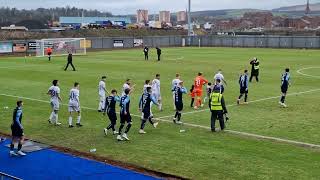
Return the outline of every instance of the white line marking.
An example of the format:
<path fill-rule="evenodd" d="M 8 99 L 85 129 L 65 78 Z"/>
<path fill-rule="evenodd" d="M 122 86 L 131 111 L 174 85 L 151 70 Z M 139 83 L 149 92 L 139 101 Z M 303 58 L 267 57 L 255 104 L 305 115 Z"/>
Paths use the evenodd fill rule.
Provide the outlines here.
<path fill-rule="evenodd" d="M 304 147 L 315 148 L 320 149 L 320 145 L 316 144 L 307 143 L 291 140 L 284 139 L 280 138 L 273 137 L 260 135 L 249 133 L 237 131 L 229 130 L 224 130 L 224 132 L 229 132 L 227 133 L 238 135 L 260 139 L 268 140 L 285 143 L 287 144 L 291 144 Z M 188 123 L 183 123 L 183 124 L 191 127 L 200 128 L 208 130 L 211 130 L 211 128 L 206 126 L 199 125 Z M 173 122 L 168 120 L 163 120 L 163 118 L 161 121 L 170 123 L 174 123 Z"/>
<path fill-rule="evenodd" d="M 290 93 L 286 95 L 288 96 L 291 96 L 305 94 L 313 92 L 320 91 L 320 89 L 314 89 L 312 90 L 306 91 L 294 93 Z M 272 96 L 274 97 L 270 97 L 256 100 L 250 101 L 247 103 L 254 103 L 263 101 L 267 101 L 268 100 L 280 98 L 282 96 Z M 182 113 L 183 115 L 190 114 L 198 113 L 206 111 L 209 111 L 209 108 L 205 108 L 207 109 L 198 110 Z M 173 115 L 160 117 L 162 120 L 162 118 L 166 118 L 173 117 Z M 237 106 L 237 104 L 230 104 L 232 105 L 227 105 L 227 107 L 230 107 Z"/>
<path fill-rule="evenodd" d="M 320 79 L 320 76 L 317 76 L 306 74 L 302 72 L 303 70 L 314 69 L 319 69 L 320 67 L 305 67 L 307 68 L 303 68 L 296 71 L 298 74 L 309 77 Z"/>
<path fill-rule="evenodd" d="M 225 132 L 227 132 L 231 134 L 242 135 L 242 136 L 251 137 L 259 139 L 269 140 L 273 141 L 280 142 L 288 144 L 292 144 L 298 146 L 320 149 L 320 145 L 302 142 L 273 137 L 265 136 L 249 133 L 237 131 L 229 130 L 225 130 Z M 5 94 L 0 94 L 0 96 L 12 97 L 15 98 L 20 98 L 28 100 L 40 102 L 45 103 L 49 103 L 49 101 L 42 100 L 38 99 L 31 98 L 20 96 L 11 95 Z M 209 130 L 212 128 L 205 126 L 188 123 L 182 123 L 185 125 L 192 127 L 205 129 Z M 168 120 L 162 119 L 163 117 L 159 118 L 155 118 L 155 119 L 160 121 L 169 123 L 173 123 L 172 121 Z M 320 89 L 317 89 L 308 91 L 304 92 L 296 93 L 294 93 L 290 95 L 300 94 L 317 91 L 319 91 Z M 96 109 L 82 106 L 81 108 L 89 110 L 98 110 Z M 131 114 L 132 116 L 137 117 L 141 117 L 141 116 L 133 114 Z M 250 101 L 253 102 L 257 102 L 262 100 L 257 100 L 255 101 Z M 269 97 L 271 98 L 264 98 L 267 99 L 271 99 L 274 97 Z M 65 105 L 67 104 L 63 104 L 61 105 Z"/>
<path fill-rule="evenodd" d="M 184 56 L 182 56 L 178 58 L 170 58 L 167 60 L 183 60 L 184 58 Z"/>
<path fill-rule="evenodd" d="M 25 68 L 30 67 L 42 67 L 38 65 L 20 65 L 18 66 L 12 66 L 0 67 L 0 69 L 7 69 L 16 70 Z"/>
<path fill-rule="evenodd" d="M 24 99 L 32 101 L 41 102 L 41 103 L 45 103 L 49 104 L 51 102 L 47 101 L 38 99 L 31 98 L 20 96 L 12 95 L 4 94 L 0 94 L 0 96 L 3 96 L 15 98 Z M 96 109 L 83 106 L 81 106 L 81 108 L 89 110 L 98 110 Z M 62 103 L 59 105 L 68 106 L 67 104 L 62 104 Z"/>

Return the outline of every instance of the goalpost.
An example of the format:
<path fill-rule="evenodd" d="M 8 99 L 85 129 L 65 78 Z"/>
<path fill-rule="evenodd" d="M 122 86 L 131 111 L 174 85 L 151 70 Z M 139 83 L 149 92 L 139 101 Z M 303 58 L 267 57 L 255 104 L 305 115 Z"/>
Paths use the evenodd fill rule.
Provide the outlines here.
<path fill-rule="evenodd" d="M 74 55 L 86 55 L 86 39 L 84 38 L 55 38 L 51 39 L 46 39 L 38 40 L 36 41 L 38 46 L 39 46 L 36 51 L 36 56 L 39 57 L 43 57 L 47 55 L 46 51 L 48 47 L 52 48 L 52 56 L 58 56 L 69 55 L 67 54 L 71 53 Z"/>

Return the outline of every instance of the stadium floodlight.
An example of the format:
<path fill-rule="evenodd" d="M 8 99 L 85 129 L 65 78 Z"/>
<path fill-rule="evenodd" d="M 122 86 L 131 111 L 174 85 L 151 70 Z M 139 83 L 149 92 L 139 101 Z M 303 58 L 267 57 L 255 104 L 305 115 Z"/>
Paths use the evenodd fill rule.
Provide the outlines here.
<path fill-rule="evenodd" d="M 191 22 L 191 0 L 188 0 L 188 36 L 191 36 L 192 34 L 192 30 L 193 32 L 192 28 L 193 30 Z"/>
<path fill-rule="evenodd" d="M 191 37 L 193 34 L 193 30 L 191 22 L 191 0 L 188 0 L 188 14 L 187 12 L 188 20 L 188 44 L 190 47 L 191 43 Z"/>
<path fill-rule="evenodd" d="M 46 49 L 50 47 L 51 49 L 52 47 L 52 56 L 58 56 L 67 55 L 71 53 L 75 55 L 85 55 L 86 53 L 86 39 L 84 38 L 55 38 L 51 39 L 44 39 L 36 41 L 38 46 L 36 52 L 36 56 L 38 57 L 42 57 L 46 55 Z"/>

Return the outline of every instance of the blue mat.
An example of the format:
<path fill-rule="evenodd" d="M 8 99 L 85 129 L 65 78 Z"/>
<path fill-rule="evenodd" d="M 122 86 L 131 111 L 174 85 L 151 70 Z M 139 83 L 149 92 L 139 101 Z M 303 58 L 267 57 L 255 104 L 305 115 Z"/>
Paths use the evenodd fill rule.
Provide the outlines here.
<path fill-rule="evenodd" d="M 73 156 L 48 149 L 35 152 L 31 153 L 24 157 L 10 157 L 8 153 L 9 150 L 4 145 L 9 143 L 9 141 L 0 144 L 0 171 L 13 176 L 27 180 L 54 180 L 58 179 L 61 180 L 65 179 L 72 180 L 72 179 L 79 180 L 83 180 L 116 179 L 127 179 L 152 180 L 157 179 L 152 177 L 141 174 L 135 172 L 99 162 L 85 159 Z"/>

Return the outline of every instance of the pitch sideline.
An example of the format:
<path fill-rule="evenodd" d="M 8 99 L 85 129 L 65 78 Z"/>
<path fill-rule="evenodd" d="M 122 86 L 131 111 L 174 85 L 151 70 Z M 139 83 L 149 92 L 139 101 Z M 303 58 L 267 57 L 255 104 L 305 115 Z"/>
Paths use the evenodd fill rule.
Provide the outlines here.
<path fill-rule="evenodd" d="M 320 149 L 320 145 L 316 144 L 302 142 L 291 140 L 279 138 L 268 136 L 258 135 L 256 134 L 243 132 L 230 130 L 225 130 L 225 132 L 227 132 L 231 134 L 239 135 L 247 137 L 251 137 L 253 138 L 266 140 L 290 144 L 303 147 L 314 148 Z M 40 102 L 45 103 L 49 103 L 48 101 L 37 99 L 19 96 L 4 94 L 0 94 L 0 96 L 10 97 L 15 98 L 20 98 L 32 101 Z M 210 130 L 210 127 L 199 125 L 189 123 L 185 123 L 183 124 L 192 127 L 206 129 Z M 303 94 L 318 91 L 320 91 L 320 89 L 313 89 L 315 90 L 311 90 L 303 92 L 293 93 L 289 95 L 294 95 Z M 250 103 L 263 101 L 271 99 L 278 98 L 279 96 L 275 97 L 271 97 L 258 100 L 252 101 Z M 163 122 L 172 123 L 172 121 L 164 119 L 162 119 L 167 117 L 161 117 L 159 118 L 155 118 L 155 119 Z M 82 106 L 81 108 L 89 110 L 93 110 L 95 111 L 96 109 L 88 107 Z M 132 114 L 132 116 L 137 117 L 142 117 L 139 115 Z M 65 106 L 67 105 L 65 104 L 60 104 Z M 228 107 L 232 106 L 236 106 L 234 105 L 231 105 Z M 194 112 L 198 112 L 200 111 L 196 111 Z"/>

